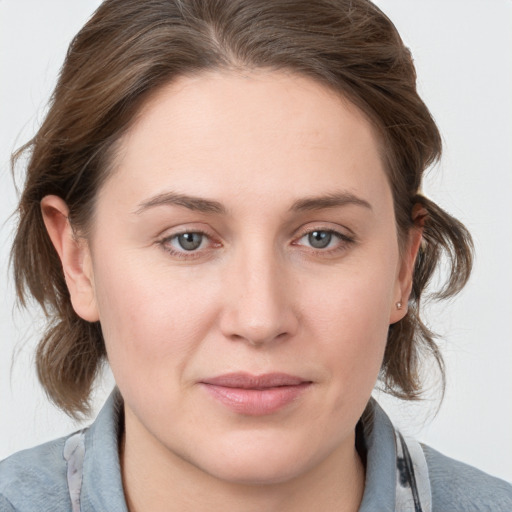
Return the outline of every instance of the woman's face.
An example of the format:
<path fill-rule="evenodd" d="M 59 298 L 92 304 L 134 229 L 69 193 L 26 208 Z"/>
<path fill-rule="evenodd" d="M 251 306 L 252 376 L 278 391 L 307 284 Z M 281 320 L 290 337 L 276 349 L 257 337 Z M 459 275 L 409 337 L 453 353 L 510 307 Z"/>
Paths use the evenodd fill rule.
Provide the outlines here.
<path fill-rule="evenodd" d="M 122 140 L 112 174 L 99 193 L 89 248 L 84 248 L 83 267 L 91 292 L 74 299 L 75 309 L 86 319 L 100 319 L 112 371 L 125 402 L 127 438 L 157 451 L 166 461 L 182 461 L 221 479 L 240 482 L 277 482 L 286 480 L 354 450 L 354 428 L 370 396 L 382 362 L 389 324 L 405 315 L 395 305 L 406 300 L 410 283 L 410 255 L 400 260 L 392 199 L 373 127 L 354 106 L 312 80 L 284 72 L 257 72 L 246 75 L 216 72 L 181 78 L 154 95 Z"/>

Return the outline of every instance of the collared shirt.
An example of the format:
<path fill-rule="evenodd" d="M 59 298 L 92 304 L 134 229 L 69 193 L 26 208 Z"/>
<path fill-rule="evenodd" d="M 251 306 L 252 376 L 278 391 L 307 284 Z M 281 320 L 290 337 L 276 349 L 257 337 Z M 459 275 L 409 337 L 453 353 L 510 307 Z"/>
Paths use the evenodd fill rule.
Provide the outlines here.
<path fill-rule="evenodd" d="M 0 512 L 128 512 L 123 490 L 118 450 L 122 413 L 122 400 L 118 392 L 114 391 L 91 427 L 66 437 L 15 454 L 0 463 Z M 409 512 L 512 512 L 512 485 L 469 466 L 444 456 L 430 448 L 403 438 L 394 428 L 388 417 L 375 401 L 371 400 L 360 424 L 358 445 L 362 447 L 366 461 L 366 477 L 364 495 L 358 512 L 395 512 L 399 510 Z"/>

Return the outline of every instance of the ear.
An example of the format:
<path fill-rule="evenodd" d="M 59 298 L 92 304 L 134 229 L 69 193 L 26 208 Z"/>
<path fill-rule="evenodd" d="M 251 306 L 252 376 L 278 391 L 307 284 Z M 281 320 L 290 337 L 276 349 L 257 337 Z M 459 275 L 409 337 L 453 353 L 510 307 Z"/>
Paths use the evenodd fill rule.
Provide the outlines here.
<path fill-rule="evenodd" d="M 95 297 L 91 255 L 89 246 L 85 240 L 77 238 L 71 226 L 68 218 L 69 210 L 65 202 L 58 196 L 50 195 L 44 197 L 41 201 L 41 209 L 45 225 L 50 238 L 60 258 L 67 286 L 70 293 L 72 306 L 77 314 L 86 321 L 93 322 L 100 320 Z"/>
<path fill-rule="evenodd" d="M 401 260 L 395 288 L 395 295 L 390 314 L 390 324 L 397 322 L 406 316 L 408 309 L 408 303 L 412 288 L 414 269 L 416 259 L 422 240 L 424 222 L 427 216 L 427 212 L 422 205 L 416 204 L 413 209 L 412 216 L 414 226 L 410 229 L 407 242 L 403 252 Z"/>

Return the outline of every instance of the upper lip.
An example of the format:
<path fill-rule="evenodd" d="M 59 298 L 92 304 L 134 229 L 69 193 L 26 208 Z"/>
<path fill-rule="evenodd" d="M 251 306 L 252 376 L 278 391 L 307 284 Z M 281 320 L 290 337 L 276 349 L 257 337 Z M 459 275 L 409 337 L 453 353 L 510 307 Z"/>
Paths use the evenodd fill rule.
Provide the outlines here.
<path fill-rule="evenodd" d="M 291 375 L 284 373 L 270 373 L 258 375 L 254 375 L 243 372 L 236 372 L 205 379 L 200 382 L 206 384 L 232 388 L 245 389 L 264 389 L 285 386 L 293 386 L 312 382 L 301 377 Z"/>

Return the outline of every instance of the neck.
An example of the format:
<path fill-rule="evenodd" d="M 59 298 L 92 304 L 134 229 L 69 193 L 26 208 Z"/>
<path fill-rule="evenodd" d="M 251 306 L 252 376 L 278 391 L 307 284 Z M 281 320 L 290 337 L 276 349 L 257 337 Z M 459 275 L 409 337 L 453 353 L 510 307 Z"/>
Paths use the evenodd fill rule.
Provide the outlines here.
<path fill-rule="evenodd" d="M 364 488 L 364 467 L 355 449 L 354 436 L 348 445 L 353 449 L 336 449 L 325 458 L 295 477 L 279 483 L 256 483 L 250 484 L 225 481 L 205 472 L 190 462 L 169 451 L 150 435 L 140 435 L 142 426 L 127 420 L 120 454 L 124 489 L 129 512 L 141 512 L 147 510 L 154 512 L 229 512 L 233 511 L 242 512 L 309 512 L 314 509 L 329 512 L 356 512 L 359 508 Z"/>

